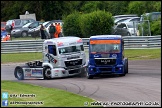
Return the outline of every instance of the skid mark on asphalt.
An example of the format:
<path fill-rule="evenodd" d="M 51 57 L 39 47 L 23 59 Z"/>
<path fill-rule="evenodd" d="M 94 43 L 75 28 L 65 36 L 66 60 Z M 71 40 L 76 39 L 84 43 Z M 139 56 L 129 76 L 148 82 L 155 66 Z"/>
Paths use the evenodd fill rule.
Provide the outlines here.
<path fill-rule="evenodd" d="M 88 85 L 84 85 L 83 83 L 78 82 L 76 83 L 66 82 L 66 85 L 65 83 L 67 90 L 68 91 L 72 91 L 73 88 L 73 93 L 80 94 L 84 94 L 82 92 L 88 93 L 85 91 L 87 87 L 90 87 Z M 86 97 L 90 97 L 95 94 L 95 93 L 99 91 L 100 87 L 98 85 L 94 85 L 92 86 L 95 88 L 91 89 L 91 92 L 87 94 L 86 93 Z M 72 84 L 73 86 L 74 87 L 71 86 Z M 74 91 L 75 88 L 75 93 Z M 68 90 L 68 88 L 69 88 L 69 89 Z M 92 90 L 93 90 L 93 91 L 92 92 Z"/>
<path fill-rule="evenodd" d="M 78 94 L 79 94 L 81 90 L 81 86 L 80 88 L 77 84 L 71 83 L 69 83 L 75 86 L 79 89 L 77 93 Z"/>
<path fill-rule="evenodd" d="M 87 97 L 91 97 L 93 95 L 98 91 L 99 91 L 100 87 L 97 85 L 96 84 L 97 88 L 94 92 L 87 96 Z"/>
<path fill-rule="evenodd" d="M 79 88 L 79 91 L 76 93 L 79 94 L 83 91 L 85 90 L 85 86 L 83 85 L 82 84 L 83 88 L 82 90 L 81 88 L 78 84 L 70 83 L 70 84 L 74 85 Z"/>

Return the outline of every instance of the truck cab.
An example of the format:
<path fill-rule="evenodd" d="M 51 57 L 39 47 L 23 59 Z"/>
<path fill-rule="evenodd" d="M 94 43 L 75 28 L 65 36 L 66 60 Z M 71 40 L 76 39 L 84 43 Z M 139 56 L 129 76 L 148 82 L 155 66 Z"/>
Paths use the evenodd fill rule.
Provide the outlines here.
<path fill-rule="evenodd" d="M 118 74 L 123 76 L 124 75 L 127 73 L 128 73 L 128 58 L 125 58 L 124 55 L 124 42 L 121 35 L 99 35 L 95 36 L 91 36 L 89 40 L 89 59 L 87 69 L 87 77 L 88 79 L 92 79 L 95 76 L 109 74 Z"/>
<path fill-rule="evenodd" d="M 48 79 L 55 78 L 72 76 L 77 75 L 81 76 L 84 75 L 85 71 L 86 57 L 84 50 L 83 43 L 82 39 L 78 37 L 73 36 L 69 36 L 67 37 L 62 37 L 58 38 L 48 39 L 43 42 L 42 49 L 42 55 L 43 53 L 42 61 L 32 61 L 25 64 L 25 66 L 17 66 L 15 69 L 14 73 L 15 77 L 19 80 L 23 80 L 25 78 L 41 78 Z"/>
<path fill-rule="evenodd" d="M 78 74 L 82 73 L 81 72 L 81 70 L 86 63 L 86 58 L 84 50 L 83 43 L 82 39 L 78 37 L 62 37 L 53 39 L 46 40 L 44 41 L 43 46 L 43 62 L 42 66 L 44 67 L 44 74 L 45 78 L 58 77 L 70 76 Z"/>

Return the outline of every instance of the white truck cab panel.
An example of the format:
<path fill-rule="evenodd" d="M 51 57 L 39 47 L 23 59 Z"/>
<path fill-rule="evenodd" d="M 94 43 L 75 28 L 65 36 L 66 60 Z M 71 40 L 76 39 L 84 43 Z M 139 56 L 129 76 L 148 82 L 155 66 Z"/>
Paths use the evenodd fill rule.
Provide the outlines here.
<path fill-rule="evenodd" d="M 43 67 L 48 66 L 46 67 L 50 67 L 52 75 L 51 73 L 52 78 L 53 77 L 70 76 L 72 75 L 79 74 L 80 73 L 80 69 L 86 64 L 86 56 L 84 50 L 82 39 L 78 37 L 74 37 L 73 36 L 69 37 L 64 37 L 49 39 L 44 41 L 43 46 Z"/>
<path fill-rule="evenodd" d="M 40 78 L 49 79 L 51 78 L 66 77 L 81 74 L 82 71 L 86 63 L 86 56 L 84 50 L 82 39 L 78 37 L 70 36 L 72 37 L 62 37 L 58 38 L 48 39 L 43 42 L 43 52 L 42 50 L 43 57 L 43 61 L 39 61 L 29 62 L 24 65 L 26 66 L 17 66 L 15 69 L 14 73 L 15 77 L 19 80 L 23 80 L 25 78 Z"/>

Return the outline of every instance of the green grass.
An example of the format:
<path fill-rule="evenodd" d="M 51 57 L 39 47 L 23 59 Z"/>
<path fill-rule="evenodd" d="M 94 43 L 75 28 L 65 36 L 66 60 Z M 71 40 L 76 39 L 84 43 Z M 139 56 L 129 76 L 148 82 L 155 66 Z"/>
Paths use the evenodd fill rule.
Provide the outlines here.
<path fill-rule="evenodd" d="M 139 60 L 154 59 L 161 58 L 161 48 L 157 49 L 129 49 L 125 50 L 124 54 L 125 52 L 125 57 L 126 57 L 130 60 Z"/>
<path fill-rule="evenodd" d="M 161 49 L 127 49 L 123 52 L 125 53 L 125 57 L 128 57 L 129 60 L 137 60 L 154 59 L 161 58 Z M 37 60 L 42 60 L 43 55 L 41 54 L 43 53 L 38 53 L 39 52 L 35 53 L 23 53 L 7 54 L 1 54 L 1 63 L 5 63 L 14 62 L 12 63 L 19 62 L 23 62 Z M 88 50 L 84 51 L 86 52 L 86 55 L 88 59 Z"/>
<path fill-rule="evenodd" d="M 1 54 L 1 63 L 8 63 L 13 62 L 11 63 L 19 62 L 23 62 L 37 60 L 42 60 L 43 55 L 41 54 L 43 53 L 39 53 L 38 52 L 34 53 L 19 53 L 5 54 Z"/>
<path fill-rule="evenodd" d="M 9 96 L 11 94 L 18 94 L 16 95 L 23 94 L 33 94 L 37 97 L 24 98 L 12 97 L 14 98 L 9 97 L 8 101 L 10 102 L 11 101 L 43 101 L 43 105 L 11 105 L 9 104 L 10 107 L 31 107 L 29 106 L 38 107 L 72 107 L 82 107 L 84 106 L 84 102 L 93 102 L 94 100 L 90 98 L 81 96 L 79 95 L 64 91 L 64 90 L 57 89 L 53 88 L 49 88 L 33 85 L 29 84 L 25 84 L 21 82 L 3 81 L 1 81 L 1 95 L 3 91 L 4 92 L 8 92 Z"/>

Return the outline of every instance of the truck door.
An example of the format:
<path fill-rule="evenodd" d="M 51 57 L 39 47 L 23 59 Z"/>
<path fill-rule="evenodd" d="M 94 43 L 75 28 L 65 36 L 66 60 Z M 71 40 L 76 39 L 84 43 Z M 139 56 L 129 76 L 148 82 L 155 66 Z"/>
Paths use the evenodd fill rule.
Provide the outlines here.
<path fill-rule="evenodd" d="M 54 45 L 48 45 L 48 53 L 45 55 L 48 57 L 49 63 L 52 63 L 55 68 L 56 65 L 58 60 L 56 46 Z"/>
<path fill-rule="evenodd" d="M 53 55 L 56 56 L 57 56 L 56 50 L 56 46 L 54 45 L 48 45 L 48 52 Z"/>

